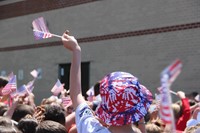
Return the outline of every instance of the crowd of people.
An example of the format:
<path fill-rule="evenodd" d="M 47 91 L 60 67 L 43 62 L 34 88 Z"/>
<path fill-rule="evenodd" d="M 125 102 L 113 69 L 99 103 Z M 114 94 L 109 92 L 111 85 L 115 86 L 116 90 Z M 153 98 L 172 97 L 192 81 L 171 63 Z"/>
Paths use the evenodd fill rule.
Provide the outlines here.
<path fill-rule="evenodd" d="M 101 80 L 96 83 L 94 88 L 95 90 L 95 95 L 100 94 L 100 101 L 94 98 L 89 100 L 82 95 L 81 80 L 81 48 L 75 38 L 69 34 L 69 30 L 62 34 L 62 40 L 64 47 L 72 53 L 71 67 L 70 72 L 70 92 L 68 93 L 64 89 L 59 96 L 51 96 L 42 100 L 40 105 L 36 105 L 34 99 L 35 97 L 33 93 L 27 93 L 23 95 L 17 95 L 11 100 L 9 95 L 2 95 L 2 88 L 8 83 L 8 79 L 5 77 L 0 77 L 0 133 L 172 133 L 170 125 L 163 122 L 159 115 L 160 107 L 161 102 L 155 99 L 150 91 L 143 85 L 139 83 L 138 78 L 127 72 L 112 72 L 108 74 Z M 174 116 L 174 121 L 177 133 L 200 133 L 200 106 L 199 99 L 195 98 L 200 96 L 198 93 L 191 93 L 191 95 L 187 95 L 182 91 L 178 91 L 177 96 L 181 99 L 172 104 L 172 108 Z M 70 104 L 64 105 L 62 99 L 66 97 L 70 97 L 72 102 Z"/>

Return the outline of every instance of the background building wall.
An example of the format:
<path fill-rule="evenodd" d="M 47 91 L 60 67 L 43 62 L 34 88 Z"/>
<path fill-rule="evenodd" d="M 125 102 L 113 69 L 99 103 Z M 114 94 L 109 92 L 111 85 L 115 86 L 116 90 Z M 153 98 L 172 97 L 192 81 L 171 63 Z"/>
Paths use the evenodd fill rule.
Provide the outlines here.
<path fill-rule="evenodd" d="M 36 18 L 42 16 L 47 20 L 50 32 L 61 35 L 66 29 L 70 30 L 70 33 L 80 40 L 85 38 L 96 37 L 93 41 L 79 41 L 82 48 L 82 62 L 90 62 L 90 85 L 93 85 L 105 75 L 113 71 L 126 71 L 131 73 L 140 79 L 140 82 L 147 86 L 153 93 L 156 92 L 156 88 L 160 86 L 160 72 L 176 58 L 180 58 L 183 63 L 183 71 L 172 86 L 174 91 L 182 90 L 188 93 L 194 91 L 199 91 L 200 65 L 199 59 L 200 55 L 200 25 L 192 25 L 191 28 L 171 30 L 162 30 L 163 27 L 167 27 L 188 24 L 200 22 L 200 1 L 196 0 L 186 1 L 188 0 L 163 1 L 155 0 L 151 1 L 119 0 L 103 0 L 101 1 L 96 1 L 69 7 L 61 8 L 23 15 L 19 15 L 15 17 L 4 18 L 0 20 L 0 62 L 1 60 L 0 71 L 4 70 L 8 73 L 12 71 L 17 74 L 19 70 L 24 70 L 24 80 L 18 80 L 18 86 L 27 82 L 32 79 L 29 72 L 36 68 L 42 68 L 42 78 L 36 81 L 34 92 L 38 103 L 43 98 L 51 95 L 50 90 L 55 83 L 58 76 L 58 64 L 66 63 L 70 63 L 71 59 L 71 55 L 69 51 L 65 50 L 59 38 L 53 38 L 36 41 L 33 36 L 31 22 Z M 4 51 L 4 49 L 9 47 L 30 46 L 34 44 L 36 48 L 19 50 L 20 49 Z M 134 32 L 143 30 L 143 34 L 137 34 L 115 37 L 117 34 Z M 53 42 L 57 45 L 50 47 L 41 47 L 39 46 Z M 152 31 L 148 29 L 162 28 L 160 32 L 153 30 Z M 5 12 L 9 11 L 9 7 Z M 146 35 L 144 32 L 149 32 Z M 27 8 L 25 6 L 20 8 Z"/>

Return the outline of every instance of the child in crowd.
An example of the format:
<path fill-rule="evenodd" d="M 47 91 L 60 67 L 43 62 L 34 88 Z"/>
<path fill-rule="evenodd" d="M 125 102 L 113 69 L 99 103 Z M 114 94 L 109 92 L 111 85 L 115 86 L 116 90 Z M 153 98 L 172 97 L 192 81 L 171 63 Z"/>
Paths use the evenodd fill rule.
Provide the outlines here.
<path fill-rule="evenodd" d="M 132 133 L 134 132 L 132 124 L 139 121 L 139 127 L 141 127 L 142 132 L 145 132 L 144 119 L 143 117 L 147 114 L 147 111 L 151 103 L 152 99 L 152 95 L 149 90 L 138 82 L 137 78 L 130 74 L 125 72 L 114 72 L 107 75 L 100 82 L 100 93 L 102 101 L 97 108 L 96 114 L 99 118 L 97 119 L 94 114 L 92 110 L 86 102 L 81 92 L 81 49 L 76 39 L 72 36 L 70 36 L 68 31 L 62 35 L 62 40 L 65 48 L 66 48 L 72 52 L 72 59 L 70 73 L 70 96 L 72 100 L 74 108 L 76 108 L 76 124 L 78 133 Z"/>

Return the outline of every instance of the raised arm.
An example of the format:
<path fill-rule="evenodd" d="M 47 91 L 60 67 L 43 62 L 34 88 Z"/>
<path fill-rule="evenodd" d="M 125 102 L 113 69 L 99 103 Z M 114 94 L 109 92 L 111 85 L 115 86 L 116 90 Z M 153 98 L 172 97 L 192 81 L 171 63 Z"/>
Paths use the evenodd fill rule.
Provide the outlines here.
<path fill-rule="evenodd" d="M 72 52 L 72 56 L 70 72 L 70 87 L 69 85 L 70 91 L 70 95 L 74 108 L 75 108 L 80 104 L 84 102 L 85 102 L 85 100 L 82 95 L 81 88 L 81 49 L 79 45 L 78 44 L 77 40 L 72 36 L 70 36 L 68 31 L 63 34 L 62 39 L 64 47 L 71 51 Z"/>

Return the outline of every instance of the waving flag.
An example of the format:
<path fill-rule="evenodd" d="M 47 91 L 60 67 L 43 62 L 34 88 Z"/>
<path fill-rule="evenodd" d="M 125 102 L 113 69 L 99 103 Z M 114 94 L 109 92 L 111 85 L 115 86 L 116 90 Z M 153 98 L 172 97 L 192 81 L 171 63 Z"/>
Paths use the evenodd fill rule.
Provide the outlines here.
<path fill-rule="evenodd" d="M 33 81 L 29 81 L 26 86 L 28 92 L 32 92 L 34 88 L 33 83 L 34 85 L 35 80 L 31 80 Z"/>
<path fill-rule="evenodd" d="M 9 81 L 14 75 L 14 73 L 12 71 L 8 76 Z"/>
<path fill-rule="evenodd" d="M 34 70 L 29 73 L 35 78 L 37 78 L 39 76 L 39 72 L 38 71 L 34 69 Z"/>
<path fill-rule="evenodd" d="M 177 58 L 174 62 L 164 69 L 164 71 L 160 74 L 163 75 L 167 74 L 169 79 L 169 83 L 170 83 L 174 82 L 176 78 L 177 78 L 181 71 L 182 67 L 182 62 L 178 59 Z"/>
<path fill-rule="evenodd" d="M 34 36 L 36 40 L 44 39 L 52 37 L 52 34 L 50 33 L 40 31 L 34 30 L 33 29 Z"/>
<path fill-rule="evenodd" d="M 174 132 L 176 130 L 175 125 L 174 117 L 172 108 L 171 106 L 172 102 L 170 92 L 170 86 L 174 81 L 180 73 L 181 72 L 182 64 L 180 60 L 178 59 L 176 60 L 166 68 L 162 71 L 161 76 L 161 88 L 160 86 L 159 90 L 161 94 L 160 112 L 160 116 L 164 123 L 171 125 L 171 131 Z"/>
<path fill-rule="evenodd" d="M 56 97 L 64 88 L 59 79 L 58 79 L 56 83 L 52 89 L 51 90 L 51 91 Z"/>
<path fill-rule="evenodd" d="M 16 93 L 19 95 L 23 95 L 27 93 L 26 85 L 23 85 L 17 89 Z"/>
<path fill-rule="evenodd" d="M 16 79 L 16 75 L 14 75 L 5 86 L 2 90 L 2 95 L 7 95 L 11 93 L 11 92 L 16 90 L 17 86 Z"/>
<path fill-rule="evenodd" d="M 40 17 L 34 20 L 33 21 L 32 23 L 34 36 L 36 40 L 48 38 L 50 38 L 54 36 L 57 37 L 62 38 L 61 36 L 54 34 L 50 33 L 47 26 L 46 27 L 46 22 L 43 17 Z"/>
<path fill-rule="evenodd" d="M 88 96 L 93 95 L 94 97 L 95 93 L 94 90 L 94 86 L 92 86 L 86 93 Z"/>
<path fill-rule="evenodd" d="M 68 95 L 67 97 L 63 97 L 62 100 L 62 105 L 65 107 L 67 107 L 71 105 L 72 103 L 71 99 Z"/>

